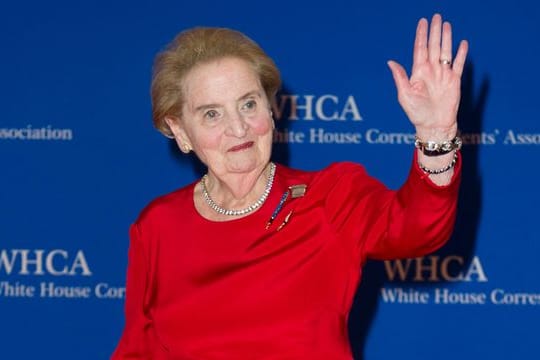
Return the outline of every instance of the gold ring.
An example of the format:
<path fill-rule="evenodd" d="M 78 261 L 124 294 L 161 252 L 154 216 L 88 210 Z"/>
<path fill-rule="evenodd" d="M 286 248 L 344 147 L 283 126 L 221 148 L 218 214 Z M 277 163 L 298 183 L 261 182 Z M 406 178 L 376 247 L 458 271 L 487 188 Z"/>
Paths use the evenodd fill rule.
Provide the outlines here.
<path fill-rule="evenodd" d="M 440 64 L 445 65 L 451 65 L 452 63 L 452 61 L 448 59 L 444 59 L 442 57 L 439 61 Z"/>

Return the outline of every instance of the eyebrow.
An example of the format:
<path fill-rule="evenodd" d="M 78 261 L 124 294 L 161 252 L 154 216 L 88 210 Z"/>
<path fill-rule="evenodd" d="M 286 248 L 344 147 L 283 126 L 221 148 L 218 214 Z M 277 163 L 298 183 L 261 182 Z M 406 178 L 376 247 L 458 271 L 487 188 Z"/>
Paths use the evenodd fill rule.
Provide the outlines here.
<path fill-rule="evenodd" d="M 219 107 L 219 105 L 217 104 L 206 104 L 198 106 L 194 109 L 196 111 L 194 112 L 199 112 L 199 111 L 208 109 L 213 108 Z"/>
<path fill-rule="evenodd" d="M 220 105 L 215 103 L 210 103 L 212 104 L 205 104 L 195 107 L 195 112 L 203 111 L 207 109 L 213 108 L 220 107 Z M 260 97 L 260 91 L 256 90 L 252 90 L 241 96 L 236 101 L 240 101 L 253 96 L 257 96 Z"/>
<path fill-rule="evenodd" d="M 247 98 L 251 97 L 255 95 L 259 97 L 260 97 L 260 92 L 257 90 L 253 90 L 251 91 L 250 91 L 239 98 L 237 99 L 239 100 L 243 100 Z"/>

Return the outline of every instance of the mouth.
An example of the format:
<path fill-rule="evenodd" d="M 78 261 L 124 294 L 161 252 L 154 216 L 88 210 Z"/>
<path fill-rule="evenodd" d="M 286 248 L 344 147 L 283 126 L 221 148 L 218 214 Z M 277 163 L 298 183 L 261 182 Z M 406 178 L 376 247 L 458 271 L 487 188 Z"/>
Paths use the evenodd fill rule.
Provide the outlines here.
<path fill-rule="evenodd" d="M 232 147 L 228 149 L 228 152 L 236 152 L 244 150 L 250 148 L 254 145 L 254 143 L 253 141 L 249 141 Z"/>

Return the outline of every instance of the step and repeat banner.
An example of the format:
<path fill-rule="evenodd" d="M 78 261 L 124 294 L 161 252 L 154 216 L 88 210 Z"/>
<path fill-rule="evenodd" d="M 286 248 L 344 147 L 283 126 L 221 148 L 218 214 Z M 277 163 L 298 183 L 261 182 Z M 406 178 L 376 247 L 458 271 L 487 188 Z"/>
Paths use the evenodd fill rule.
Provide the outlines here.
<path fill-rule="evenodd" d="M 410 70 L 414 33 L 417 20 L 439 12 L 454 25 L 454 46 L 464 37 L 470 41 L 470 52 L 463 78 L 463 96 L 459 116 L 463 140 L 463 179 L 456 230 L 448 244 L 436 253 L 421 258 L 368 263 L 349 318 L 350 343 L 356 359 L 539 359 L 540 287 L 540 232 L 539 228 L 540 126 L 537 61 L 540 57 L 540 6 L 532 0 L 485 4 L 462 0 L 350 2 L 276 1 L 272 2 L 196 1 L 23 2 L 4 4 L 0 15 L 0 359 L 108 359 L 122 333 L 129 226 L 150 200 L 200 178 L 203 170 L 151 127 L 149 87 L 153 57 L 181 30 L 198 25 L 236 28 L 256 40 L 275 60 L 285 81 L 273 113 L 277 121 L 274 152 L 275 160 L 305 170 L 320 169 L 335 161 L 349 160 L 362 163 L 372 175 L 396 189 L 406 178 L 413 153 L 414 131 L 397 102 L 395 88 L 386 61 L 394 58 Z"/>

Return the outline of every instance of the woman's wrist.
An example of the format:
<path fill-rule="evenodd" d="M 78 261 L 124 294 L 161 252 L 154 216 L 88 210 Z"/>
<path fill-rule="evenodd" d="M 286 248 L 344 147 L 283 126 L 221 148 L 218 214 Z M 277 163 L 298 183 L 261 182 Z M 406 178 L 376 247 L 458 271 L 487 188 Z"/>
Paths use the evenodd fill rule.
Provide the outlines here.
<path fill-rule="evenodd" d="M 454 139 L 458 133 L 457 123 L 449 127 L 416 127 L 416 136 L 420 139 L 425 142 L 431 141 L 438 142 L 446 141 Z"/>
<path fill-rule="evenodd" d="M 443 155 L 433 156 L 427 156 L 421 150 L 417 150 L 417 165 L 436 185 L 443 186 L 448 184 L 451 182 L 454 172 L 454 166 L 457 160 L 456 154 L 455 150 Z M 428 169 L 435 170 L 430 173 L 423 169 Z M 438 172 L 438 170 L 446 169 L 443 171 Z"/>

